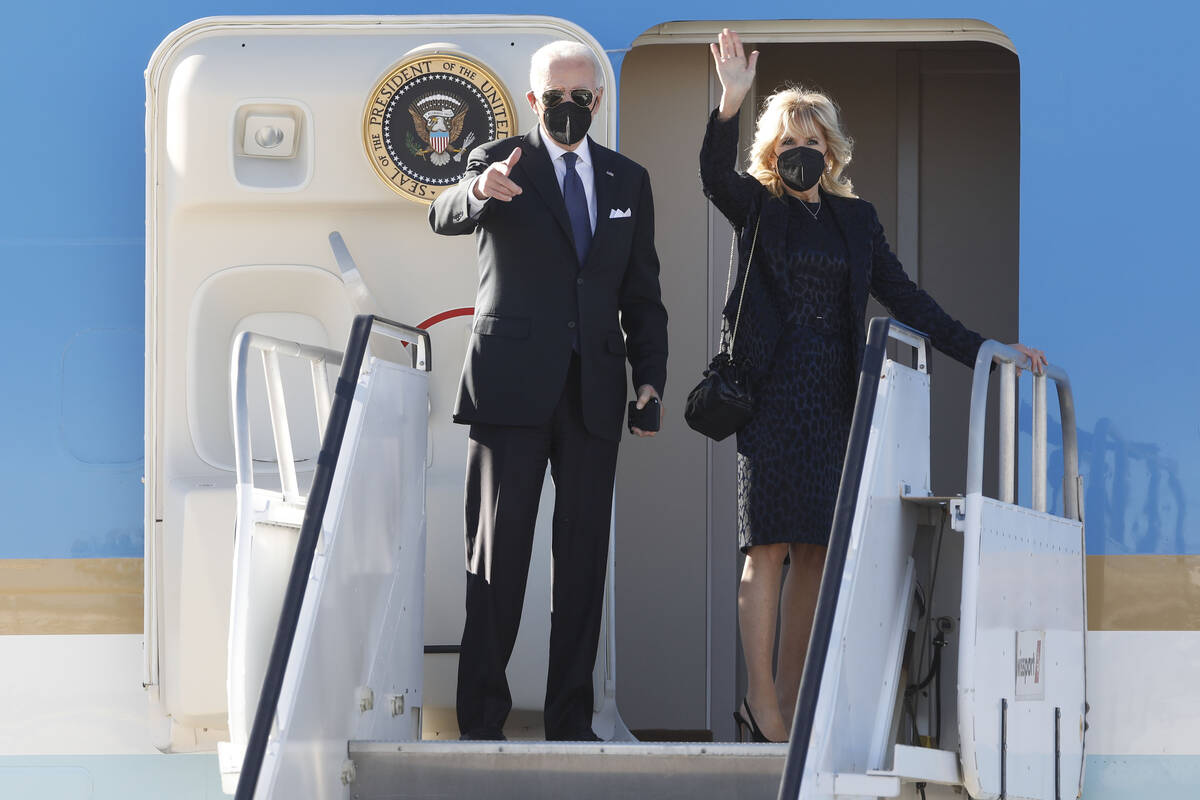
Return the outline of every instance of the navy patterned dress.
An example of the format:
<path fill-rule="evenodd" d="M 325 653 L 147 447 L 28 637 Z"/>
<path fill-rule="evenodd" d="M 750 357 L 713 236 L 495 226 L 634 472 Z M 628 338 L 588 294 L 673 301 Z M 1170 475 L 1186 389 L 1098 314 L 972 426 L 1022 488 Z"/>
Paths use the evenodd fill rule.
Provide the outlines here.
<path fill-rule="evenodd" d="M 776 198 L 756 179 L 735 169 L 738 144 L 738 117 L 723 122 L 712 112 L 700 154 L 700 175 L 704 193 L 738 231 L 738 276 L 723 313 L 731 328 L 744 284 L 744 303 L 733 348 L 734 360 L 749 372 L 755 403 L 754 417 L 738 434 L 738 523 L 741 549 L 772 543 L 828 544 L 851 421 L 865 338 L 864 321 L 868 295 L 874 296 L 901 322 L 928 333 L 933 346 L 970 367 L 984 339 L 948 315 L 931 297 L 910 280 L 889 247 L 874 207 L 865 200 L 820 193 L 820 209 L 789 197 Z"/>
<path fill-rule="evenodd" d="M 850 311 L 846 246 L 827 206 L 821 207 L 788 196 L 789 214 L 786 268 L 776 268 L 772 287 L 778 294 L 783 320 L 783 332 L 766 375 L 754 384 L 755 416 L 737 435 L 738 463 L 738 539 L 743 550 L 755 544 L 798 542 L 827 545 L 855 399 L 856 372 Z"/>

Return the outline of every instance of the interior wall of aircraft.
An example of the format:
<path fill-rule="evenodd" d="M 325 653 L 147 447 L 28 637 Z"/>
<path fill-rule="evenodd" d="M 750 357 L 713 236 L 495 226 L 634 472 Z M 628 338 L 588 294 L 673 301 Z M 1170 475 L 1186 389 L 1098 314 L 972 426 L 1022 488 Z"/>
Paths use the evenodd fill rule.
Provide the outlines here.
<path fill-rule="evenodd" d="M 650 169 L 654 189 L 664 297 L 670 312 L 671 349 L 664 430 L 655 440 L 625 442 L 617 480 L 616 542 L 618 701 L 627 724 L 635 730 L 712 731 L 718 740 L 732 735 L 731 714 L 745 687 L 736 632 L 736 593 L 741 564 L 736 542 L 736 458 L 733 439 L 712 445 L 687 428 L 682 417 L 684 399 L 716 348 L 716 327 L 728 270 L 729 226 L 704 200 L 698 180 L 698 152 L 708 114 L 721 95 L 706 44 L 639 45 L 625 56 L 621 70 L 619 149 Z M 827 91 L 841 106 L 845 124 L 857 144 L 848 173 L 859 195 L 875 204 L 891 245 L 912 278 L 954 316 L 989 339 L 1018 341 L 1019 71 L 1017 55 L 999 46 L 980 43 L 802 43 L 774 41 L 761 44 L 756 86 L 742 113 L 742 143 L 748 148 L 756 103 L 781 86 L 795 83 Z M 932 491 L 944 495 L 963 491 L 970 371 L 938 352 L 932 359 Z M 887 313 L 873 300 L 867 316 Z M 995 491 L 990 461 L 985 491 Z"/>

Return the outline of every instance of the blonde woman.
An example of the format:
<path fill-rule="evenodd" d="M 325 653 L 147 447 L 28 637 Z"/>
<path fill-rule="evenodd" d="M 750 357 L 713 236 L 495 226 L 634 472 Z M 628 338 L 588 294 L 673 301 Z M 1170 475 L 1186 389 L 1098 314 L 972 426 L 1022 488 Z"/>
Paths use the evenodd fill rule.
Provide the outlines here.
<path fill-rule="evenodd" d="M 745 55 L 738 35 L 725 29 L 711 48 L 724 94 L 709 121 L 699 160 L 704 193 L 739 231 L 739 277 L 723 313 L 732 326 L 743 279 L 747 284 L 733 356 L 750 368 L 756 415 L 738 434 L 738 521 L 740 546 L 746 557 L 737 599 L 749 690 L 735 717 L 741 739 L 785 741 L 795 706 L 820 582 L 849 431 L 865 337 L 864 318 L 868 293 L 880 301 L 896 319 L 929 334 L 935 347 L 971 367 L 983 338 L 946 314 L 930 296 L 911 282 L 889 247 L 873 205 L 856 197 L 844 170 L 851 161 L 852 142 L 844 132 L 836 104 L 820 92 L 788 88 L 768 97 L 757 123 L 748 174 L 736 172 L 739 108 L 753 81 L 758 53 Z M 1017 345 L 1037 372 L 1046 364 L 1043 352 Z M 778 613 L 781 629 L 778 664 L 771 662 Z M 790 558 L 790 571 L 782 581 L 783 565 Z M 747 260 L 754 248 L 747 280 Z"/>

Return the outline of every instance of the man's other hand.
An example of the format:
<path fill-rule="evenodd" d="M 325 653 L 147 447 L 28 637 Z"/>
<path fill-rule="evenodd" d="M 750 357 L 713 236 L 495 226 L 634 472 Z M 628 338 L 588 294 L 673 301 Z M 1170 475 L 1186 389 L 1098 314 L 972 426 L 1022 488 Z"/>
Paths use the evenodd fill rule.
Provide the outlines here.
<path fill-rule="evenodd" d="M 653 398 L 657 399 L 659 396 L 653 386 L 647 384 L 639 387 L 638 397 L 636 407 L 640 410 Z M 644 431 L 636 427 L 632 427 L 631 431 L 640 437 L 652 437 L 656 435 L 656 431 Z M 665 415 L 665 411 L 660 401 L 659 406 L 660 426 Z"/>

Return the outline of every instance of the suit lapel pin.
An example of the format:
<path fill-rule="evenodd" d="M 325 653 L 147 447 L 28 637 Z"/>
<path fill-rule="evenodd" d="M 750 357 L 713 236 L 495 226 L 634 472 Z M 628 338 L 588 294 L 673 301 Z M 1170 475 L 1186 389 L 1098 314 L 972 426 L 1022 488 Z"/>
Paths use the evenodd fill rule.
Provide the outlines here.
<path fill-rule="evenodd" d="M 605 174 L 610 177 L 615 177 L 613 172 L 607 170 L 606 169 Z"/>

